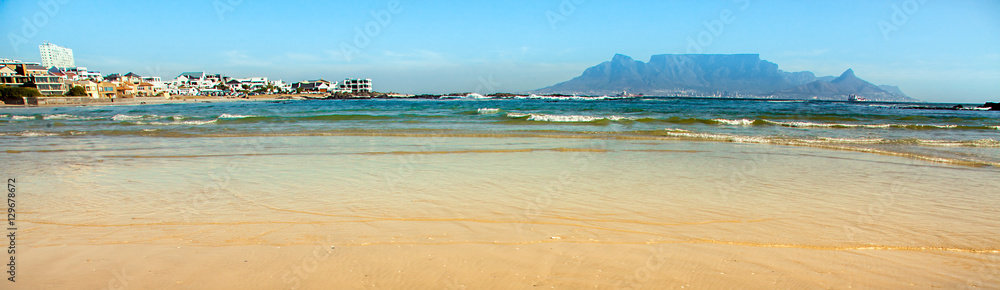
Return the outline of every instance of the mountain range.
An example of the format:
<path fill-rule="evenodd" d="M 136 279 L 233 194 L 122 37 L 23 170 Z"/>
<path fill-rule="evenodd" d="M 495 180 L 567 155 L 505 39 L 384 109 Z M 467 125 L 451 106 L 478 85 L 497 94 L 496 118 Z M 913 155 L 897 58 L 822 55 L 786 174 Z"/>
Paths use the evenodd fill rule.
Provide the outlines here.
<path fill-rule="evenodd" d="M 830 76 L 818 77 L 810 71 L 788 72 L 779 69 L 777 64 L 761 59 L 758 54 L 670 54 L 654 55 L 645 63 L 617 53 L 611 60 L 589 68 L 576 78 L 531 92 L 537 94 L 615 95 L 624 91 L 649 95 L 670 96 L 704 96 L 793 99 L 844 100 L 851 94 L 877 101 L 920 101 L 904 94 L 898 87 L 885 85 L 877 86 L 857 77 L 851 68 L 838 77 Z"/>

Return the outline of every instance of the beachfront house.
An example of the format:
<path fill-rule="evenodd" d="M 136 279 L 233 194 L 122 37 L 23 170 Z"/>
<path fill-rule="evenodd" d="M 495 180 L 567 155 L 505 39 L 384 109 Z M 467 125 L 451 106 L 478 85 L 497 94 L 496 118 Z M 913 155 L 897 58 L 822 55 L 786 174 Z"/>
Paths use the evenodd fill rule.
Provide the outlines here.
<path fill-rule="evenodd" d="M 308 92 L 328 92 L 332 88 L 336 86 L 336 83 L 332 83 L 322 79 L 317 80 L 309 80 L 298 82 L 292 84 L 291 89 L 295 91 Z"/>
<path fill-rule="evenodd" d="M 204 72 L 184 72 L 177 77 L 173 82 L 175 87 L 181 88 L 182 87 L 207 88 L 214 87 L 219 81 L 220 77 L 211 77 Z"/>
<path fill-rule="evenodd" d="M 131 98 L 136 96 L 137 91 L 135 87 L 127 84 L 119 84 L 115 87 L 116 93 L 116 97 L 121 98 Z"/>
<path fill-rule="evenodd" d="M 337 87 L 338 91 L 345 92 L 353 93 L 366 92 L 372 92 L 372 79 L 353 79 L 347 78 Z"/>
<path fill-rule="evenodd" d="M 85 67 L 75 67 L 73 68 L 69 68 L 65 69 L 65 72 L 72 73 L 76 74 L 77 78 L 80 80 L 88 79 L 97 82 L 103 81 L 103 77 L 99 71 L 90 71 Z"/>
<path fill-rule="evenodd" d="M 121 81 L 122 83 L 129 84 L 133 86 L 136 86 L 142 83 L 142 77 L 139 75 L 132 72 L 127 73 L 129 74 L 124 75 Z"/>
<path fill-rule="evenodd" d="M 2 62 L 0 65 L 8 69 L 4 70 L 5 76 L 0 77 L 0 85 L 5 85 L 15 87 L 31 86 L 37 88 L 42 95 L 62 95 L 68 90 L 68 86 L 64 84 L 60 77 L 49 73 L 47 69 L 36 63 L 6 62 Z M 9 73 L 11 69 L 15 73 Z"/>
<path fill-rule="evenodd" d="M 142 77 L 140 81 L 151 84 L 154 95 L 159 95 L 163 93 L 168 92 L 169 87 L 167 83 L 163 82 L 160 77 L 156 76 L 149 76 L 145 77 Z"/>
<path fill-rule="evenodd" d="M 247 85 L 251 91 L 253 91 L 264 88 L 268 85 L 268 81 L 266 77 L 253 77 L 249 78 L 237 79 L 242 85 Z"/>
<path fill-rule="evenodd" d="M 269 84 L 269 83 L 266 77 L 250 77 L 252 78 L 231 79 L 224 84 L 232 91 L 254 91 L 266 88 Z"/>
<path fill-rule="evenodd" d="M 199 89 L 195 88 L 192 88 L 188 87 L 190 88 L 170 88 L 167 92 L 172 95 L 198 96 L 200 93 Z"/>
<path fill-rule="evenodd" d="M 100 97 L 113 98 L 117 98 L 117 92 L 115 84 L 110 82 L 103 81 L 98 83 L 97 82 L 98 91 Z"/>
<path fill-rule="evenodd" d="M 71 82 L 71 86 L 79 86 L 83 88 L 88 96 L 92 98 L 98 98 L 101 96 L 100 92 L 100 88 L 97 82 L 89 80 L 82 80 L 76 81 Z"/>
<path fill-rule="evenodd" d="M 274 87 L 275 87 L 277 92 L 287 92 L 292 91 L 291 84 L 286 83 L 282 80 L 276 80 L 274 81 L 270 81 L 270 85 Z"/>
<path fill-rule="evenodd" d="M 234 79 L 231 79 L 225 83 L 225 85 L 228 89 L 228 91 L 234 91 L 232 92 L 243 90 L 243 83 L 238 80 Z"/>
<path fill-rule="evenodd" d="M 113 73 L 103 77 L 104 80 L 108 82 L 115 83 L 120 83 L 123 76 L 117 73 Z"/>
<path fill-rule="evenodd" d="M 138 96 L 142 96 L 147 97 L 156 95 L 156 93 L 153 89 L 153 85 L 149 83 L 145 82 L 142 82 L 135 86 L 136 90 L 136 95 Z"/>

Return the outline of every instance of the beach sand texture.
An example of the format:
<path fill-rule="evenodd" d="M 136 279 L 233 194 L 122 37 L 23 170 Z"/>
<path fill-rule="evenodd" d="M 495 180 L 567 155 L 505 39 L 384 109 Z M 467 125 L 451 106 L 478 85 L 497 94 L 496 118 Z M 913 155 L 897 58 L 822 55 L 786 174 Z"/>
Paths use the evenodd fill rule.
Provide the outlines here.
<path fill-rule="evenodd" d="M 1000 200 L 996 196 L 996 169 L 946 164 L 857 152 L 757 144 L 591 138 L 535 138 L 352 136 L 288 136 L 284 137 L 240 137 L 83 139 L 74 144 L 45 144 L 5 154 L 9 172 L 16 172 L 19 188 L 18 289 L 148 289 L 153 288 L 246 289 L 515 289 L 538 288 L 585 289 L 746 288 L 1000 288 Z"/>

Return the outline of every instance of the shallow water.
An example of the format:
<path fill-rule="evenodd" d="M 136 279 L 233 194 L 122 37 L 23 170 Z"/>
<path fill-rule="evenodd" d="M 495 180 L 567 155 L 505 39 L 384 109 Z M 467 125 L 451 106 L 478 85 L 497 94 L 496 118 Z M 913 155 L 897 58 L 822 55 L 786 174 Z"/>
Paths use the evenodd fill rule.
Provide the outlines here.
<path fill-rule="evenodd" d="M 573 111 L 538 101 L 475 101 L 415 102 L 354 101 L 325 103 L 305 102 L 28 109 L 1 112 L 12 116 L 39 115 L 39 119 L 4 123 L 4 175 L 18 178 L 22 284 L 30 288 L 163 287 L 217 288 L 236 285 L 265 288 L 320 288 L 329 286 L 390 288 L 533 287 L 661 288 L 686 286 L 771 288 L 812 287 L 1000 287 L 1000 200 L 994 191 L 1000 181 L 988 130 L 960 129 L 958 134 L 938 134 L 905 128 L 802 128 L 764 125 L 734 126 L 696 122 L 690 125 L 611 121 L 606 123 L 533 121 L 525 117 L 489 116 L 507 111 L 587 116 L 638 110 L 619 103 L 575 102 Z M 822 142 L 823 138 L 853 138 L 837 134 L 861 134 L 892 141 L 875 144 Z M 963 143 L 949 146 L 893 140 L 898 133 L 912 139 Z M 52 116 L 60 114 L 91 118 L 55 125 Z M 400 115 L 412 111 L 414 115 L 446 116 L 413 123 Z M 971 115 L 961 122 L 991 124 L 997 120 Z M 193 121 L 215 121 L 202 124 L 155 125 L 151 123 Z M 676 136 L 672 133 L 724 135 L 728 138 Z M 705 112 L 701 120 L 735 116 Z M 481 115 L 478 108 L 507 107 Z M 114 271 L 128 272 L 124 284 Z M 363 113 L 341 118 L 348 109 Z"/>

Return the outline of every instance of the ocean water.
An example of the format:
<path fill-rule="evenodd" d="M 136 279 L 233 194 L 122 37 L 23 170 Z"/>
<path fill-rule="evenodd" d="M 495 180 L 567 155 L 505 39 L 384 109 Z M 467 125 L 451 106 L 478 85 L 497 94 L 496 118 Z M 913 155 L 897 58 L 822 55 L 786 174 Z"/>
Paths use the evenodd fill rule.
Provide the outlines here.
<path fill-rule="evenodd" d="M 156 287 L 166 282 L 195 287 L 238 285 L 273 288 L 379 285 L 384 288 L 437 288 L 443 285 L 531 287 L 661 288 L 687 286 L 772 288 L 874 286 L 1000 287 L 1000 198 L 995 191 L 1000 182 L 1000 112 L 903 109 L 907 104 L 644 98 L 620 100 L 328 100 L 34 108 L 5 108 L 0 113 L 3 175 L 18 179 L 25 267 L 28 285 L 43 287 L 103 287 L 113 277 L 73 266 L 94 261 L 93 271 L 125 269 L 134 275 L 133 286 Z M 234 269 L 222 277 L 171 268 L 177 256 L 203 267 Z M 309 272 L 298 268 L 304 254 L 283 251 L 321 247 L 324 255 Z M 240 273 L 269 272 L 275 276 L 249 280 Z M 230 260 L 251 261 L 258 257 L 266 262 L 247 268 Z"/>
<path fill-rule="evenodd" d="M 461 134 L 507 136 L 512 135 L 582 135 L 612 137 L 626 136 L 711 141 L 874 148 L 895 151 L 905 149 L 916 155 L 958 159 L 982 165 L 998 165 L 1000 113 L 993 111 L 947 111 L 903 109 L 913 104 L 655 98 L 647 98 L 619 100 L 453 100 L 447 101 L 401 100 L 298 101 L 182 104 L 145 106 L 125 106 L 7 109 L 0 117 L 3 127 L 2 136 L 36 137 L 47 136 L 85 140 L 91 137 L 143 137 L 320 136 L 371 134 Z"/>

